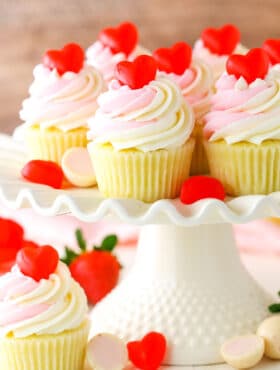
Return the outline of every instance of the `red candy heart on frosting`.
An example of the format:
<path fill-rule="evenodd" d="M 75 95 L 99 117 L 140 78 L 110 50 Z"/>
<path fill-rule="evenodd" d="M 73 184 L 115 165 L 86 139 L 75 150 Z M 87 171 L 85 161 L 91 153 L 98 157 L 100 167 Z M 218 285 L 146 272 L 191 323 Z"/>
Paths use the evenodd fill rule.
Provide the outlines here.
<path fill-rule="evenodd" d="M 138 57 L 132 62 L 124 61 L 117 63 L 115 74 L 120 83 L 124 85 L 128 85 L 132 89 L 137 89 L 141 88 L 146 85 L 151 81 L 155 79 L 157 70 L 157 66 L 156 62 L 153 57 L 146 55 L 142 55 Z"/>
<path fill-rule="evenodd" d="M 84 52 L 82 48 L 78 44 L 74 43 L 70 43 L 66 45 L 60 50 L 48 50 L 43 57 L 43 64 L 51 70 L 56 69 L 59 75 L 63 75 L 66 72 L 73 72 L 78 73 L 82 69 L 84 62 Z"/>
<path fill-rule="evenodd" d="M 249 51 L 246 55 L 233 55 L 229 56 L 226 67 L 228 74 L 232 74 L 238 79 L 242 76 L 249 84 L 259 78 L 263 79 L 266 75 L 268 71 L 269 67 L 269 58 L 266 52 L 260 48 L 254 48 Z"/>
<path fill-rule="evenodd" d="M 183 42 L 179 42 L 175 44 L 170 48 L 160 48 L 154 51 L 153 56 L 157 63 L 159 70 L 164 71 L 168 73 L 174 73 L 178 75 L 182 75 L 190 65 L 192 58 L 192 48 L 187 43 Z"/>
<path fill-rule="evenodd" d="M 220 55 L 230 55 L 235 49 L 240 40 L 240 32 L 237 27 L 231 24 L 227 24 L 222 27 L 218 29 L 212 28 L 208 28 L 203 31 L 201 35 L 201 38 L 205 47 L 209 49 L 213 53 Z"/>
<path fill-rule="evenodd" d="M 138 40 L 138 31 L 136 27 L 133 23 L 128 22 L 124 22 L 115 28 L 111 27 L 112 28 L 106 28 L 101 31 L 99 35 L 99 39 L 103 44 L 111 49 L 113 53 L 117 53 L 122 52 L 126 54 L 127 56 L 133 51 L 137 44 Z"/>
<path fill-rule="evenodd" d="M 138 368 L 144 370 L 155 370 L 159 368 L 164 358 L 166 351 L 166 339 L 161 333 L 151 332 L 144 337 L 141 341 L 136 341 L 128 343 L 127 346 L 130 361 Z"/>
<path fill-rule="evenodd" d="M 57 252 L 53 247 L 49 246 L 35 247 L 29 246 L 20 250 L 17 255 L 16 260 L 18 266 L 20 270 L 23 274 L 32 278 L 37 281 L 39 281 L 42 279 L 48 279 L 51 274 L 55 272 L 59 261 L 59 256 Z"/>
<path fill-rule="evenodd" d="M 269 39 L 265 41 L 262 47 L 263 50 L 268 54 L 271 64 L 274 65 L 280 63 L 280 39 Z"/>

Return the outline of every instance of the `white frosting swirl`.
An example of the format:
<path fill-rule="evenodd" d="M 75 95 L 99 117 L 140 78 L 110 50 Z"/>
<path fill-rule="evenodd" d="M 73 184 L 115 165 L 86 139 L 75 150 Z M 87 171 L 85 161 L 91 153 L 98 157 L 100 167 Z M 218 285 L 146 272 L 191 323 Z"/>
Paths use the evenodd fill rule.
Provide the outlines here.
<path fill-rule="evenodd" d="M 95 68 L 86 65 L 79 73 L 67 72 L 60 76 L 55 69 L 50 70 L 41 64 L 35 67 L 34 72 L 34 80 L 29 90 L 31 96 L 23 102 L 23 106 L 20 112 L 20 118 L 24 121 L 26 126 L 38 126 L 43 129 L 52 128 L 56 128 L 65 132 L 82 127 L 87 127 L 87 119 L 94 114 L 97 108 L 97 98 L 101 92 L 105 90 L 105 84 L 101 74 Z"/>
<path fill-rule="evenodd" d="M 94 139 L 94 143 L 100 143 L 104 144 L 109 143 L 117 150 L 132 149 L 136 149 L 146 152 L 161 149 L 181 146 L 187 141 L 190 136 L 194 126 L 194 115 L 192 109 L 184 100 L 178 85 L 168 78 L 160 78 L 139 89 L 133 90 L 126 86 L 120 86 L 115 80 L 112 84 L 109 91 L 101 95 L 98 101 L 100 107 L 97 111 L 95 117 L 89 121 L 90 129 L 89 137 Z"/>
<path fill-rule="evenodd" d="M 11 272 L 5 275 L 0 278 L 0 336 L 5 336 L 12 333 L 14 337 L 19 338 L 35 335 L 55 334 L 64 332 L 64 331 L 78 328 L 86 318 L 87 310 L 87 299 L 83 290 L 78 283 L 74 281 L 67 266 L 60 262 L 55 273 L 51 274 L 48 280 L 43 279 L 38 282 L 22 274 L 16 265 Z"/>

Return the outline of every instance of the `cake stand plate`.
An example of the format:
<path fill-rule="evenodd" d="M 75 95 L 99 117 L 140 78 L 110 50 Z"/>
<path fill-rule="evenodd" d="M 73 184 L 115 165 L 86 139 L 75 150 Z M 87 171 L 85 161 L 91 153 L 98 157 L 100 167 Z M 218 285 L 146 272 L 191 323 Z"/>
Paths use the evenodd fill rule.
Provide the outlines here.
<path fill-rule="evenodd" d="M 153 330 L 165 333 L 169 344 L 164 364 L 169 365 L 208 365 L 222 362 L 219 350 L 222 343 L 231 336 L 255 332 L 258 325 L 268 314 L 267 306 L 273 301 L 248 274 L 239 259 L 234 241 L 231 223 L 244 223 L 251 220 L 271 216 L 280 216 L 280 192 L 264 196 L 250 196 L 228 199 L 224 202 L 212 199 L 201 200 L 190 206 L 183 205 L 179 200 L 162 200 L 149 204 L 133 200 L 103 199 L 97 189 L 78 189 L 54 190 L 46 186 L 28 183 L 21 179 L 20 171 L 27 159 L 24 148 L 6 136 L 0 136 L 0 202 L 11 208 L 31 207 L 39 214 L 53 216 L 63 213 L 71 213 L 82 221 L 94 222 L 107 217 L 116 217 L 124 222 L 144 225 L 141 231 L 136 262 L 129 276 L 92 311 L 92 334 L 103 332 L 110 332 L 118 335 L 127 341 L 136 339 Z"/>

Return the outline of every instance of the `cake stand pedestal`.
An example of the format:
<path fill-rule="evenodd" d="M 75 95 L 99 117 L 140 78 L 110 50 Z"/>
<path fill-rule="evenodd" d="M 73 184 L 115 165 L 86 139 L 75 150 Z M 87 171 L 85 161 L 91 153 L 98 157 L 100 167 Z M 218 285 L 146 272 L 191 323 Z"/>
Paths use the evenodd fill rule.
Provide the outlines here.
<path fill-rule="evenodd" d="M 255 332 L 259 324 L 268 314 L 267 308 L 271 300 L 248 274 L 240 261 L 235 244 L 231 224 L 206 225 L 187 227 L 169 225 L 154 225 L 144 226 L 141 232 L 135 264 L 129 276 L 109 295 L 94 308 L 91 315 L 92 323 L 92 334 L 103 332 L 113 333 L 128 341 L 140 338 L 150 331 L 157 331 L 165 334 L 169 343 L 168 350 L 164 363 L 171 365 L 200 365 L 221 363 L 220 346 L 227 339 L 235 335 Z"/>

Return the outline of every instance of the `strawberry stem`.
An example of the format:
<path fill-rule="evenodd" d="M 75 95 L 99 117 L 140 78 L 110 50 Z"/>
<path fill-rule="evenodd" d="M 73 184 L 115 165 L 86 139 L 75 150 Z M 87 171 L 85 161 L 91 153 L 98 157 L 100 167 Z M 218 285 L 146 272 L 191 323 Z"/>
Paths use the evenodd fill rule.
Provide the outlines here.
<path fill-rule="evenodd" d="M 268 307 L 268 308 L 271 313 L 279 313 L 280 311 L 280 303 L 276 303 L 271 305 Z"/>
<path fill-rule="evenodd" d="M 75 232 L 76 239 L 79 247 L 82 252 L 86 252 L 87 248 L 86 242 L 85 240 L 81 229 L 77 229 Z"/>
<path fill-rule="evenodd" d="M 113 235 L 108 235 L 108 236 L 104 238 L 101 244 L 101 246 L 94 246 L 93 249 L 97 251 L 105 251 L 111 253 L 114 249 L 116 246 L 118 242 L 118 239 L 116 235 L 112 234 Z"/>

